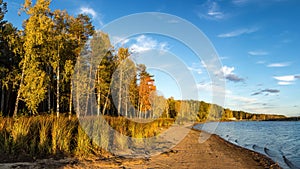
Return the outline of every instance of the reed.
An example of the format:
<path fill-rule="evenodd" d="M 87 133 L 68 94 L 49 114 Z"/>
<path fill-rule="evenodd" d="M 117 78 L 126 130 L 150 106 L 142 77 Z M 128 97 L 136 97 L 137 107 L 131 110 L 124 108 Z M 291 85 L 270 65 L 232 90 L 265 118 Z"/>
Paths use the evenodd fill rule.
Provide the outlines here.
<path fill-rule="evenodd" d="M 112 117 L 108 116 L 100 117 L 95 116 L 82 118 L 78 119 L 74 117 L 70 118 L 62 116 L 58 118 L 56 116 L 48 115 L 41 116 L 12 118 L 6 118 L 0 117 L 0 153 L 9 157 L 24 156 L 34 158 L 44 158 L 52 156 L 84 156 L 107 154 L 109 150 L 120 150 L 129 148 L 133 144 L 142 147 L 144 138 L 154 137 L 174 123 L 174 119 L 157 119 L 148 123 L 140 123 L 121 117 Z M 135 139 L 135 143 L 131 141 Z"/>

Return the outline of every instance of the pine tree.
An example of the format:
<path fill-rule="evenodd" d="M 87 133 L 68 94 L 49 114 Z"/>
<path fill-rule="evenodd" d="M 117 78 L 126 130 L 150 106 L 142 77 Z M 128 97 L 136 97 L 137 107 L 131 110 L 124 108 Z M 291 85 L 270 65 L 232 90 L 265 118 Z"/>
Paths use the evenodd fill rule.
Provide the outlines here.
<path fill-rule="evenodd" d="M 156 85 L 155 87 L 154 82 L 153 76 L 149 74 L 146 70 L 146 66 L 142 64 L 140 64 L 139 66 L 138 64 L 139 74 L 139 113 L 139 117 L 141 117 L 143 111 L 144 113 L 144 117 L 148 116 L 147 115 L 147 110 L 148 112 L 151 108 L 150 98 L 152 93 L 155 93 L 156 89 Z"/>
<path fill-rule="evenodd" d="M 13 103 L 12 99 L 18 83 L 19 73 L 18 65 L 20 61 L 19 56 L 17 52 L 20 45 L 22 43 L 20 39 L 16 28 L 10 23 L 4 20 L 4 16 L 7 11 L 6 7 L 6 3 L 0 0 L 0 91 L 1 95 L 0 100 L 0 112 L 3 115 L 9 115 L 12 111 L 12 103 Z"/>

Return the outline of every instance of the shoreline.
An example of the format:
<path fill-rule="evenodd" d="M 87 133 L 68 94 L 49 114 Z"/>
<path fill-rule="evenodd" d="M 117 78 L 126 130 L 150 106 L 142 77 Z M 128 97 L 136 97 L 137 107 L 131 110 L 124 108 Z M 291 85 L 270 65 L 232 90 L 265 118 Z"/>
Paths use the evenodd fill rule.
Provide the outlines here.
<path fill-rule="evenodd" d="M 238 169 L 245 168 L 261 169 L 265 168 L 280 169 L 279 165 L 267 156 L 231 143 L 214 134 L 210 135 L 209 139 L 202 143 L 198 141 L 200 133 L 207 134 L 206 132 L 195 129 L 191 129 L 185 138 L 177 145 L 167 152 L 148 158 L 128 158 L 115 156 L 106 158 L 98 157 L 79 159 L 75 157 L 56 160 L 52 159 L 41 159 L 34 162 L 14 163 L 0 163 L 0 168 L 14 168 L 19 167 L 38 168 L 49 167 L 53 166 L 53 168 L 107 168 L 131 168 L 135 169 L 142 168 L 195 168 L 234 168 Z"/>
<path fill-rule="evenodd" d="M 216 134 L 211 134 L 205 131 L 201 130 L 200 130 L 193 128 L 192 130 L 199 132 L 201 132 L 206 133 L 211 135 L 211 137 L 214 137 L 219 140 L 224 144 L 234 149 L 236 149 L 244 152 L 251 155 L 255 161 L 259 161 L 260 165 L 261 165 L 266 168 L 281 168 L 280 166 L 269 157 L 265 155 L 260 153 L 253 150 L 248 149 L 239 145 L 235 144 L 232 143 L 219 136 Z"/>

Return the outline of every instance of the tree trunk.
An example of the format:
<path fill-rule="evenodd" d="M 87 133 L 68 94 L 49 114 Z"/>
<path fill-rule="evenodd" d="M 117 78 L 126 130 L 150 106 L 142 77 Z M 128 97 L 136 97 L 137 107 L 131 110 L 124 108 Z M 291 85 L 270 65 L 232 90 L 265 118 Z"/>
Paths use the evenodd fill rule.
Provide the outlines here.
<path fill-rule="evenodd" d="M 73 105 L 73 99 L 72 101 L 73 97 L 73 94 L 72 89 L 73 91 L 72 85 L 72 81 L 70 81 L 70 90 L 69 105 L 69 119 L 71 119 L 72 113 L 72 105 L 73 107 L 72 103 Z"/>
<path fill-rule="evenodd" d="M 59 54 L 60 50 L 59 51 L 60 47 L 59 45 L 60 45 L 59 43 L 58 48 L 58 54 L 57 52 L 58 58 L 57 69 L 56 73 L 57 79 L 57 88 L 56 92 L 57 96 L 56 101 L 56 108 L 57 118 L 59 117 L 60 107 L 60 52 Z"/>
<path fill-rule="evenodd" d="M 10 113 L 9 107 L 10 108 L 9 102 L 10 104 L 10 99 L 12 92 L 12 86 L 8 86 L 6 97 L 6 101 L 4 105 L 5 105 L 4 110 L 8 112 L 9 115 Z"/>
<path fill-rule="evenodd" d="M 107 92 L 107 95 L 105 99 L 106 99 L 105 102 L 104 106 L 103 107 L 102 114 L 104 115 L 106 110 L 109 98 L 110 92 L 110 88 L 109 88 Z M 110 83 L 110 87 L 111 86 L 112 80 Z"/>
<path fill-rule="evenodd" d="M 1 111 L 3 115 L 4 112 L 4 100 L 5 96 L 4 98 L 5 94 L 5 90 L 3 86 L 2 85 L 1 96 L 1 107 L 0 111 Z"/>
<path fill-rule="evenodd" d="M 79 117 L 81 112 L 80 111 L 80 105 L 79 100 L 80 102 L 79 95 L 80 97 L 79 92 L 79 88 L 78 83 L 77 81 L 76 90 L 76 112 L 78 119 Z"/>
<path fill-rule="evenodd" d="M 101 96 L 100 81 L 99 75 L 98 72 L 99 74 L 98 70 L 96 74 L 97 74 L 97 88 L 98 86 L 97 91 L 97 116 L 101 115 L 100 114 L 100 110 L 101 106 L 100 108 L 101 100 Z"/>
<path fill-rule="evenodd" d="M 19 101 L 20 97 L 20 90 L 19 88 L 17 95 L 15 106 L 14 111 L 13 117 L 16 117 L 17 116 L 18 108 Z"/>
<path fill-rule="evenodd" d="M 123 77 L 122 72 L 122 68 L 120 69 L 119 84 L 119 91 L 118 95 L 119 93 L 118 98 L 118 107 L 117 112 L 119 117 L 121 111 L 121 107 L 122 97 L 121 99 L 122 95 L 122 79 Z"/>
<path fill-rule="evenodd" d="M 129 116 L 128 115 L 128 100 L 127 96 L 128 98 L 127 94 L 128 96 L 128 92 L 126 89 L 125 94 L 126 94 L 125 97 L 125 117 Z"/>
<path fill-rule="evenodd" d="M 24 76 L 25 62 L 22 68 L 21 80 L 18 92 L 17 91 L 17 96 L 15 104 L 14 112 L 13 117 L 16 117 L 17 115 L 18 110 L 18 106 L 21 94 L 21 90 L 20 90 L 23 84 Z"/>
<path fill-rule="evenodd" d="M 57 117 L 59 117 L 60 107 L 60 69 L 59 62 L 58 60 L 57 75 L 57 92 L 56 90 L 57 96 L 56 100 L 57 104 L 56 105 L 56 109 Z"/>
<path fill-rule="evenodd" d="M 48 112 L 50 115 L 51 111 L 51 79 L 50 80 L 50 84 L 48 88 Z M 48 67 L 48 73 L 51 78 L 51 68 L 49 67 Z"/>
<path fill-rule="evenodd" d="M 92 73 L 93 69 L 92 56 L 90 62 L 90 67 L 88 79 L 89 79 L 88 82 L 87 90 L 86 105 L 85 115 L 88 115 L 89 105 L 89 103 L 90 95 L 95 92 L 92 92 L 93 88 L 94 89 L 91 85 L 92 81 Z M 93 116 L 93 112 L 91 109 L 91 113 Z M 92 106 L 93 103 L 90 102 L 91 106 Z"/>
<path fill-rule="evenodd" d="M 100 91 L 98 91 L 97 94 L 97 113 L 98 117 L 100 114 L 100 110 L 101 106 L 100 107 L 101 101 L 101 97 L 100 99 L 101 95 Z"/>
<path fill-rule="evenodd" d="M 139 114 L 139 118 L 142 118 L 142 110 L 143 104 L 141 102 L 140 107 Z"/>

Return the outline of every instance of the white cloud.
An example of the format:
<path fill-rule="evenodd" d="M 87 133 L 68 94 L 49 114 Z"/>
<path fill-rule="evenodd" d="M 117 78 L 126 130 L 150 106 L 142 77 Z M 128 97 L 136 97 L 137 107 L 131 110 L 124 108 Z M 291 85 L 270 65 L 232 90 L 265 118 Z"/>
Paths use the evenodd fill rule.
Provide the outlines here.
<path fill-rule="evenodd" d="M 240 29 L 232 31 L 232 32 L 221 34 L 218 35 L 218 37 L 223 38 L 227 38 L 241 36 L 241 35 L 253 33 L 259 30 L 258 28 L 243 28 L 245 29 Z"/>
<path fill-rule="evenodd" d="M 150 37 L 148 37 L 144 35 L 141 35 L 136 38 L 135 39 L 136 43 L 133 44 L 129 47 L 133 52 L 140 53 L 155 49 L 157 50 L 166 51 L 168 50 L 168 43 L 164 42 L 159 42 Z"/>
<path fill-rule="evenodd" d="M 272 64 L 268 64 L 267 67 L 286 67 L 290 65 L 290 63 L 270 63 Z"/>
<path fill-rule="evenodd" d="M 293 82 L 281 81 L 280 82 L 279 80 L 278 85 L 284 85 L 282 86 L 286 85 L 290 85 L 295 84 Z"/>
<path fill-rule="evenodd" d="M 285 76 L 274 76 L 273 78 L 277 80 L 278 80 L 278 85 L 290 85 L 294 84 L 294 80 L 295 81 L 298 79 L 300 79 L 300 76 L 298 75 L 289 75 Z"/>
<path fill-rule="evenodd" d="M 280 81 L 291 82 L 296 80 L 297 79 L 295 75 L 289 75 L 285 76 L 274 76 L 273 78 Z"/>
<path fill-rule="evenodd" d="M 210 20 L 220 20 L 225 18 L 227 16 L 223 13 L 225 12 L 222 12 L 218 3 L 214 1 L 208 0 L 209 1 L 205 1 L 207 2 L 203 4 L 199 10 L 199 12 L 197 13 L 200 18 L 202 18 Z"/>
<path fill-rule="evenodd" d="M 80 9 L 80 13 L 84 14 L 91 15 L 93 19 L 97 18 L 98 14 L 96 13 L 94 9 L 86 7 L 81 7 Z"/>
<path fill-rule="evenodd" d="M 235 68 L 234 67 L 230 67 L 224 66 L 222 67 L 222 71 L 225 77 L 226 76 L 232 74 L 233 74 L 233 72 Z"/>
<path fill-rule="evenodd" d="M 254 56 L 262 56 L 270 54 L 269 53 L 265 51 L 261 50 L 256 50 L 254 51 L 249 51 L 248 54 Z"/>
<path fill-rule="evenodd" d="M 208 15 L 212 17 L 217 19 L 221 19 L 225 16 L 224 15 L 220 10 L 219 8 L 220 8 L 218 4 L 216 3 L 218 2 L 212 2 L 208 10 L 207 15 Z"/>
<path fill-rule="evenodd" d="M 234 67 L 230 67 L 224 66 L 221 68 L 221 75 L 223 74 L 225 78 L 226 79 L 233 82 L 243 82 L 244 80 L 244 79 L 238 76 L 234 73 L 235 68 Z"/>

